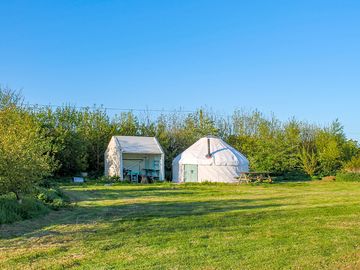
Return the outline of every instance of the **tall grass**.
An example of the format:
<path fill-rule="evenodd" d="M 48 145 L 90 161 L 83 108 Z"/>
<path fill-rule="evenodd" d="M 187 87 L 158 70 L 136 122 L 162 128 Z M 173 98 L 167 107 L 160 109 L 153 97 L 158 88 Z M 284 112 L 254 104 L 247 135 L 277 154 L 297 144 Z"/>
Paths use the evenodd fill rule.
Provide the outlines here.
<path fill-rule="evenodd" d="M 23 198 L 22 204 L 18 203 L 14 195 L 8 195 L 0 196 L 0 224 L 11 223 L 22 220 L 32 218 L 43 215 L 49 212 L 49 209 L 43 203 L 36 199 L 31 197 L 27 197 Z"/>

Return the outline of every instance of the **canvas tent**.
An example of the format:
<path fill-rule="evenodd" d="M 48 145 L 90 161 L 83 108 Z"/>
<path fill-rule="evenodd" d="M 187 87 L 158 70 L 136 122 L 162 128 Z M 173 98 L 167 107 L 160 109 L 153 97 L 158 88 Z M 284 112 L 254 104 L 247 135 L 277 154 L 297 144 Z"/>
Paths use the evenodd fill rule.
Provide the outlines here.
<path fill-rule="evenodd" d="M 249 162 L 245 156 L 219 138 L 211 136 L 207 136 L 199 140 L 174 159 L 172 164 L 173 178 L 173 182 L 236 182 L 235 176 L 236 178 L 242 172 L 248 172 L 249 168 Z"/>
<path fill-rule="evenodd" d="M 136 177 L 143 177 L 145 176 L 157 180 L 164 180 L 164 153 L 159 143 L 155 137 L 125 136 L 113 136 L 110 141 L 105 154 L 105 176 L 116 176 L 123 180 L 127 178 L 130 180 L 136 179 Z"/>

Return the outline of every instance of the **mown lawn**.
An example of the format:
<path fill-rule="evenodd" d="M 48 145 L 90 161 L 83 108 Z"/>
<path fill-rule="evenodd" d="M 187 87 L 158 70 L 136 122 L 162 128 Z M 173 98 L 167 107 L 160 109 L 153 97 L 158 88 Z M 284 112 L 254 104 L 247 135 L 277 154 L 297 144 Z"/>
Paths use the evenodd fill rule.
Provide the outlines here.
<path fill-rule="evenodd" d="M 105 186 L 101 184 L 64 186 L 66 192 L 77 204 L 70 209 L 55 211 L 44 217 L 1 227 L 0 252 L 0 269 L 204 269 L 360 269 L 360 183 L 312 182 L 253 186 L 245 185 L 174 185 L 170 184 L 148 185 L 127 185 Z"/>

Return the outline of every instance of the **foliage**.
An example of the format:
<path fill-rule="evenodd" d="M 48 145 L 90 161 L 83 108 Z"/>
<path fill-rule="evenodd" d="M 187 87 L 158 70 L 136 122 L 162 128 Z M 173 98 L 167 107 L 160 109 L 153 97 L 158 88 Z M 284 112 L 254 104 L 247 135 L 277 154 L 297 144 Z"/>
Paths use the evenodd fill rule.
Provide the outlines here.
<path fill-rule="evenodd" d="M 52 187 L 54 188 L 38 188 L 37 191 L 36 197 L 46 205 L 50 207 L 50 208 L 54 210 L 58 210 L 69 205 L 69 198 L 58 188 Z"/>
<path fill-rule="evenodd" d="M 219 136 L 238 150 L 245 154 L 250 161 L 251 171 L 270 171 L 277 174 L 305 173 L 311 176 L 318 175 L 323 176 L 336 174 L 355 156 L 359 155 L 359 146 L 357 142 L 347 139 L 343 131 L 343 127 L 338 120 L 324 127 L 299 121 L 294 118 L 284 122 L 279 120 L 273 115 L 267 116 L 257 110 L 251 111 L 235 110 L 231 117 L 223 117 L 207 109 L 200 109 L 192 113 L 161 113 L 156 117 L 148 113 L 142 116 L 133 112 L 125 112 L 111 118 L 103 107 L 77 109 L 68 105 L 54 109 L 50 107 L 27 110 L 21 109 L 24 113 L 32 115 L 41 126 L 39 130 L 43 139 L 51 143 L 51 148 L 47 153 L 59 164 L 54 174 L 59 177 L 73 176 L 85 171 L 92 177 L 98 177 L 102 175 L 104 170 L 104 153 L 111 136 L 115 135 L 148 136 L 155 136 L 163 147 L 165 154 L 165 170 L 167 179 L 171 179 L 172 160 L 179 154 L 201 137 L 208 135 Z M 23 102 L 20 94 L 9 91 L 2 91 L 1 111 L 10 106 L 14 106 L 18 110 Z"/>
<path fill-rule="evenodd" d="M 81 114 L 82 119 L 79 128 L 79 134 L 83 141 L 82 142 L 86 147 L 87 167 L 80 169 L 83 171 L 88 171 L 93 176 L 97 176 L 102 174 L 104 166 L 104 153 L 106 149 L 112 135 L 116 133 L 115 125 L 110 123 L 109 117 L 103 109 L 99 108 L 91 111 L 91 110 L 87 108 Z"/>
<path fill-rule="evenodd" d="M 21 202 L 21 195 L 30 192 L 34 185 L 44 177 L 50 175 L 55 165 L 54 161 L 51 155 L 52 145 L 49 138 L 45 136 L 40 124 L 33 116 L 16 104 L 9 101 L 9 95 L 17 96 L 14 94 L 2 92 L 0 88 L 1 97 L 0 104 L 4 104 L 0 111 L 0 195 L 12 192 L 16 195 L 17 199 Z"/>
<path fill-rule="evenodd" d="M 108 183 L 112 183 L 119 182 L 120 180 L 120 178 L 116 176 L 102 176 L 98 178 L 97 181 L 99 182 Z"/>
<path fill-rule="evenodd" d="M 69 106 L 68 106 L 58 108 L 54 111 L 50 108 L 41 109 L 35 113 L 42 125 L 42 128 L 48 136 L 48 137 L 52 139 L 52 143 L 58 151 L 55 153 L 55 157 L 61 166 L 56 170 L 57 175 L 66 176 L 75 174 L 87 169 L 88 164 L 87 160 L 88 156 L 87 150 L 87 146 L 82 135 L 79 131 L 80 126 L 83 122 L 83 118 L 79 111 Z"/>
<path fill-rule="evenodd" d="M 28 196 L 23 198 L 23 203 L 21 204 L 18 203 L 15 196 L 9 194 L 7 195 L 0 196 L 0 224 L 11 223 L 21 220 L 33 218 L 42 215 L 47 214 L 49 210 L 44 204 L 32 197 Z"/>
<path fill-rule="evenodd" d="M 247 156 L 253 171 L 269 171 L 280 174 L 286 174 L 301 171 L 311 175 L 332 175 L 341 169 L 343 165 L 359 152 L 358 143 L 347 139 L 343 132 L 343 128 L 337 120 L 328 126 L 322 127 L 299 121 L 293 118 L 283 123 L 273 115 L 267 117 L 257 110 L 248 112 L 241 110 L 236 110 L 231 118 L 220 117 L 208 110 L 201 109 L 193 113 L 185 114 L 162 114 L 155 118 L 150 115 L 140 118 L 131 112 L 123 113 L 111 119 L 101 107 L 93 110 L 88 109 L 76 110 L 70 106 L 53 110 L 49 108 L 45 110 L 52 120 L 50 126 L 48 121 L 41 120 L 48 130 L 48 134 L 55 134 L 57 148 L 61 150 L 55 156 L 62 166 L 58 172 L 59 176 L 70 176 L 85 170 L 95 177 L 103 174 L 104 164 L 103 154 L 112 135 L 153 136 L 157 137 L 165 152 L 165 162 L 166 178 L 171 178 L 172 160 L 179 154 L 201 137 L 208 135 L 220 136 L 226 141 Z"/>
<path fill-rule="evenodd" d="M 343 182 L 360 182 L 360 174 L 358 173 L 338 173 L 336 176 L 336 181 Z"/>
<path fill-rule="evenodd" d="M 346 163 L 345 162 L 344 169 L 345 171 L 349 173 L 360 173 L 360 155 L 356 155 L 358 156 L 353 156 L 351 160 Z"/>
<path fill-rule="evenodd" d="M 344 136 L 342 127 L 338 121 L 334 121 L 329 128 L 318 131 L 316 135 L 315 141 L 316 147 L 318 154 L 318 158 L 320 165 L 321 170 L 323 174 L 328 175 L 335 174 L 341 167 L 341 144 L 342 146 Z"/>
<path fill-rule="evenodd" d="M 305 147 L 302 147 L 301 151 L 299 155 L 302 167 L 302 168 L 306 174 L 307 173 L 310 177 L 314 176 L 316 171 L 318 167 L 318 159 L 316 155 L 315 151 L 306 149 Z"/>
<path fill-rule="evenodd" d="M 299 181 L 307 181 L 313 179 L 307 173 L 302 170 L 298 169 L 300 170 L 288 172 L 285 173 L 274 177 L 275 181 L 275 182 L 286 181 L 290 181 L 294 182 Z"/>

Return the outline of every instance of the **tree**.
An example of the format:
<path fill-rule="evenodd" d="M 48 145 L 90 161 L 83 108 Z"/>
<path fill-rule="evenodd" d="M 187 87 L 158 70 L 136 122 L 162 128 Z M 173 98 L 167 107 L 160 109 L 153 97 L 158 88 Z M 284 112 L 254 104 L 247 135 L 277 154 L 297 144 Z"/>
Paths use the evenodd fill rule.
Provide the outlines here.
<path fill-rule="evenodd" d="M 342 126 L 338 120 L 335 120 L 330 126 L 322 129 L 318 131 L 315 137 L 315 141 L 318 154 L 321 172 L 324 175 L 331 175 L 335 174 L 340 169 L 343 164 L 344 159 L 346 155 L 343 150 L 343 146 L 346 145 L 346 138 Z"/>
<path fill-rule="evenodd" d="M 81 113 L 82 120 L 79 125 L 78 131 L 81 138 L 83 142 L 86 146 L 87 156 L 88 171 L 95 175 L 99 175 L 103 173 L 104 169 L 104 153 L 106 149 L 111 137 L 115 132 L 115 126 L 110 124 L 109 118 L 104 109 L 98 108 L 94 110 L 86 109 Z"/>
<path fill-rule="evenodd" d="M 66 106 L 62 107 L 58 107 L 55 111 L 48 108 L 37 111 L 36 115 L 42 125 L 42 129 L 52 142 L 52 144 L 57 150 L 55 154 L 55 158 L 59 163 L 60 165 L 55 174 L 62 176 L 69 176 L 84 171 L 88 168 L 88 158 L 87 145 L 84 136 L 79 131 L 80 127 L 84 120 L 83 113 L 75 108 L 70 106 Z"/>
<path fill-rule="evenodd" d="M 55 166 L 54 160 L 50 154 L 52 150 L 51 142 L 44 134 L 38 121 L 28 112 L 16 105 L 17 101 L 3 103 L 4 99 L 10 99 L 9 94 L 16 96 L 16 93 L 5 93 L 0 90 L 0 104 L 2 104 L 0 111 L 0 194 L 4 194 L 12 192 L 16 195 L 18 201 L 21 203 L 22 194 L 28 193 L 36 183 L 46 176 L 49 176 Z"/>
<path fill-rule="evenodd" d="M 120 116 L 116 116 L 113 124 L 117 127 L 117 131 L 116 129 L 117 134 L 124 136 L 134 136 L 138 135 L 139 131 L 139 122 L 136 116 L 131 112 L 126 112 L 128 113 L 121 113 Z"/>
<path fill-rule="evenodd" d="M 304 171 L 310 176 L 314 176 L 318 168 L 318 162 L 317 157 L 315 151 L 310 149 L 306 149 L 306 147 L 303 147 L 301 150 L 299 157 L 301 161 L 301 165 Z"/>

